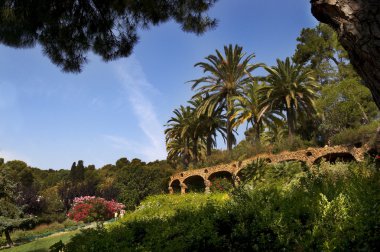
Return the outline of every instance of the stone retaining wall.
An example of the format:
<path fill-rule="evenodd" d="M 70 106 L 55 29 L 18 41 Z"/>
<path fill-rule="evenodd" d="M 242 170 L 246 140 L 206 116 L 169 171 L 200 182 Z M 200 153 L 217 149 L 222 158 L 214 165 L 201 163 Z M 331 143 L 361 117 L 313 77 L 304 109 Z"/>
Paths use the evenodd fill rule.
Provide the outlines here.
<path fill-rule="evenodd" d="M 173 193 L 173 183 L 179 184 L 181 188 L 181 193 L 185 193 L 187 188 L 185 180 L 191 177 L 196 176 L 202 177 L 205 185 L 205 192 L 209 192 L 210 183 L 209 178 L 212 175 L 219 172 L 226 172 L 230 173 L 236 184 L 239 180 L 238 172 L 250 163 L 257 159 L 264 159 L 270 163 L 276 163 L 294 160 L 303 162 L 309 166 L 319 162 L 322 158 L 326 158 L 328 160 L 332 160 L 337 157 L 350 157 L 359 162 L 364 160 L 364 155 L 369 149 L 367 145 L 360 148 L 357 148 L 353 146 L 328 146 L 321 148 L 310 148 L 293 152 L 285 151 L 278 154 L 260 154 L 240 162 L 233 162 L 228 164 L 224 164 L 198 169 L 179 172 L 170 177 L 169 188 L 169 193 Z"/>

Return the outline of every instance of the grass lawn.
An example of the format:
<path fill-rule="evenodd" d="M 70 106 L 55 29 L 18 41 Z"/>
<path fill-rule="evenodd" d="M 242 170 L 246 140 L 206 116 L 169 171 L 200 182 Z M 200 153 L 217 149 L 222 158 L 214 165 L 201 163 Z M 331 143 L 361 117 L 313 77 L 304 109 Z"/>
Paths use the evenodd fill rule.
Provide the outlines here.
<path fill-rule="evenodd" d="M 80 232 L 79 228 L 78 230 L 76 230 L 64 232 L 57 233 L 44 238 L 38 239 L 29 243 L 18 246 L 4 250 L 4 251 L 9 252 L 23 252 L 27 251 L 34 252 L 42 252 L 49 251 L 49 247 L 60 240 L 62 240 L 63 243 L 67 243 L 73 235 Z"/>

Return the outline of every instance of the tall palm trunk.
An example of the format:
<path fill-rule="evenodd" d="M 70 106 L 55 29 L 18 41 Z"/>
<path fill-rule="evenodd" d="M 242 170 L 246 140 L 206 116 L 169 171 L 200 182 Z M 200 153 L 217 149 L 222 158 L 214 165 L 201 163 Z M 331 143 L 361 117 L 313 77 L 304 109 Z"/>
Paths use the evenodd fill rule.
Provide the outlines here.
<path fill-rule="evenodd" d="M 194 158 L 193 162 L 196 163 L 197 163 L 198 159 L 198 138 L 196 137 L 197 138 L 193 138 L 193 152 Z"/>
<path fill-rule="evenodd" d="M 288 107 L 286 109 L 287 118 L 288 128 L 289 138 L 292 139 L 294 139 L 293 138 L 295 131 L 295 113 L 293 106 Z"/>
<path fill-rule="evenodd" d="M 183 163 L 186 169 L 187 169 L 190 162 L 189 147 L 189 138 L 186 138 L 185 145 L 185 147 L 183 159 Z"/>
<path fill-rule="evenodd" d="M 233 114 L 232 109 L 232 105 L 227 96 L 227 123 L 226 127 L 227 133 L 227 148 L 228 152 L 231 152 L 232 150 L 232 126 L 231 119 L 232 121 L 231 115 Z"/>
<path fill-rule="evenodd" d="M 260 124 L 258 122 L 254 121 L 255 125 L 255 134 L 256 132 L 255 140 L 256 144 L 260 145 L 261 141 L 260 140 L 260 129 L 261 131 Z"/>
<path fill-rule="evenodd" d="M 212 149 L 212 144 L 213 142 L 212 135 L 210 132 L 207 136 L 207 140 L 205 141 L 207 141 L 206 145 L 207 145 L 206 155 L 209 156 L 211 155 Z"/>
<path fill-rule="evenodd" d="M 231 152 L 232 150 L 232 129 L 231 116 L 232 112 L 230 110 L 228 105 L 227 110 L 227 123 L 226 127 L 227 133 L 227 148 L 228 152 Z"/>
<path fill-rule="evenodd" d="M 230 152 L 232 149 L 232 126 L 230 120 L 230 118 L 228 118 L 227 121 L 227 128 L 226 126 L 227 130 L 227 150 Z"/>

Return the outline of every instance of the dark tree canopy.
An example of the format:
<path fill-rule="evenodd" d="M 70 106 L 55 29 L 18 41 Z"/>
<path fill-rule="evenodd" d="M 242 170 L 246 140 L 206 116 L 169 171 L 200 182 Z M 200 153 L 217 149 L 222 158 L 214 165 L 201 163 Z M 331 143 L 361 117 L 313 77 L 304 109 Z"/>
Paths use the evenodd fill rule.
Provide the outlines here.
<path fill-rule="evenodd" d="M 0 4 L 0 43 L 10 46 L 20 48 L 34 47 L 37 43 L 42 46 L 44 54 L 48 56 L 54 64 L 58 65 L 64 72 L 80 72 L 87 59 L 87 51 L 92 51 L 102 57 L 106 61 L 129 56 L 138 40 L 138 30 L 148 28 L 153 25 L 157 25 L 166 21 L 173 20 L 181 25 L 183 31 L 201 34 L 216 25 L 216 20 L 209 17 L 206 13 L 214 4 L 218 0 L 78 0 L 2 0 Z"/>

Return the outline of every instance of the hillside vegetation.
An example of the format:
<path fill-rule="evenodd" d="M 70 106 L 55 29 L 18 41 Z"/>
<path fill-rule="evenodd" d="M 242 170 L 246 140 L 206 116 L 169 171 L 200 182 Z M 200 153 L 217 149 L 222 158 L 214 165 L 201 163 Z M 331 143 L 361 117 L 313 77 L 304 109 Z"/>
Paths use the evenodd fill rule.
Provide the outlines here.
<path fill-rule="evenodd" d="M 339 163 L 333 164 L 325 163 L 309 168 L 297 162 L 274 165 L 268 165 L 258 161 L 246 167 L 247 180 L 239 187 L 226 194 L 210 194 L 162 195 L 151 197 L 143 201 L 137 209 L 122 219 L 106 228 L 86 230 L 72 238 L 71 242 L 67 244 L 65 251 L 222 251 L 314 250 L 333 251 L 358 250 L 373 251 L 380 246 L 380 189 L 380 173 L 372 163 Z"/>

